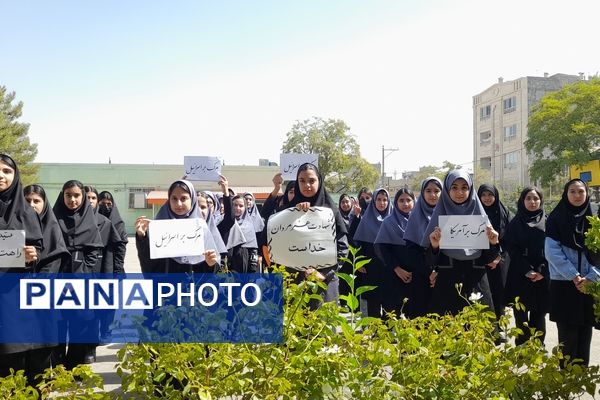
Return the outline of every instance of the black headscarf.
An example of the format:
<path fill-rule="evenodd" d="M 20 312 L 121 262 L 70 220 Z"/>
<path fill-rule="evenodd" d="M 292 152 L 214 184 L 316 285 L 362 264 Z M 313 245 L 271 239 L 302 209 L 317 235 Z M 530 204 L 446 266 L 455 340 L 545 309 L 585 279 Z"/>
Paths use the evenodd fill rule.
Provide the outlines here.
<path fill-rule="evenodd" d="M 500 239 L 503 239 L 509 220 L 509 212 L 502 202 L 501 202 L 498 190 L 494 185 L 488 184 L 482 184 L 478 189 L 477 194 L 479 199 L 481 199 L 483 192 L 487 191 L 493 194 L 495 198 L 494 203 L 489 207 L 482 203 L 484 209 L 493 227 L 498 233 Z"/>
<path fill-rule="evenodd" d="M 536 246 L 543 248 L 543 242 L 545 234 L 546 216 L 543 207 L 543 193 L 536 187 L 530 186 L 523 189 L 517 203 L 517 212 L 514 218 L 507 224 L 505 240 L 509 243 L 513 243 L 518 246 L 524 248 L 532 248 Z M 541 201 L 539 210 L 534 211 L 529 211 L 525 206 L 525 199 L 527 194 L 532 191 L 536 192 L 540 198 Z"/>
<path fill-rule="evenodd" d="M 42 248 L 43 238 L 42 231 L 39 219 L 33 208 L 26 203 L 23 194 L 23 190 L 20 178 L 20 173 L 14 160 L 9 156 L 4 154 L 0 154 L 0 161 L 14 169 L 14 177 L 13 181 L 9 187 L 0 193 L 0 230 L 25 230 L 26 244 Z"/>
<path fill-rule="evenodd" d="M 367 194 L 372 198 L 373 194 L 371 190 L 366 187 L 362 187 L 358 193 L 358 199 L 359 205 L 361 209 L 360 215 L 363 215 L 367 208 L 371 200 L 368 201 L 361 197 L 362 194 Z"/>
<path fill-rule="evenodd" d="M 589 189 L 586 183 L 579 179 L 573 179 L 565 184 L 561 199 L 549 216 L 546 225 L 546 236 L 551 238 L 565 246 L 575 250 L 581 251 L 585 250 L 585 233 L 589 227 L 589 222 L 586 217 L 592 215 L 590 204 Z M 567 194 L 569 186 L 577 181 L 584 185 L 586 192 L 586 200 L 581 206 L 577 207 L 573 206 L 568 200 Z"/>
<path fill-rule="evenodd" d="M 314 164 L 306 163 L 299 167 L 294 187 L 295 193 L 294 199 L 290 202 L 289 206 L 294 207 L 298 204 L 304 202 L 309 202 L 311 207 L 318 206 L 327 207 L 333 210 L 336 222 L 336 235 L 339 237 L 348 233 L 344 221 L 337 208 L 337 206 L 333 201 L 327 192 L 324 186 L 324 181 L 317 167 Z M 298 178 L 300 173 L 306 169 L 311 169 L 315 171 L 319 180 L 319 187 L 316 193 L 311 197 L 306 197 L 301 193 Z"/>
<path fill-rule="evenodd" d="M 74 210 L 69 209 L 65 204 L 64 199 L 64 186 L 57 198 L 53 208 L 54 213 L 57 219 L 62 232 L 67 248 L 71 250 L 80 250 L 86 247 L 93 247 L 102 248 L 103 244 L 99 233 L 97 220 L 94 211 L 90 205 L 83 188 L 81 188 L 82 194 L 82 201 L 79 207 Z"/>
<path fill-rule="evenodd" d="M 128 242 L 127 235 L 124 222 L 120 214 L 116 204 L 113 196 L 110 192 L 106 191 L 102 191 L 98 196 L 98 204 L 97 209 L 99 214 L 103 215 L 109 219 L 121 237 L 122 241 L 126 243 Z M 106 200 L 104 199 L 111 201 L 112 206 L 108 206 L 104 204 L 101 204 L 101 200 Z"/>
<path fill-rule="evenodd" d="M 51 260 L 55 259 L 60 255 L 67 256 L 69 253 L 66 247 L 61 229 L 55 216 L 51 208 L 45 192 L 41 186 L 37 185 L 31 185 L 24 188 L 25 194 L 34 193 L 40 196 L 44 202 L 44 206 L 41 213 L 39 215 L 42 230 L 44 247 L 40 257 L 40 263 L 44 263 L 45 260 Z"/>

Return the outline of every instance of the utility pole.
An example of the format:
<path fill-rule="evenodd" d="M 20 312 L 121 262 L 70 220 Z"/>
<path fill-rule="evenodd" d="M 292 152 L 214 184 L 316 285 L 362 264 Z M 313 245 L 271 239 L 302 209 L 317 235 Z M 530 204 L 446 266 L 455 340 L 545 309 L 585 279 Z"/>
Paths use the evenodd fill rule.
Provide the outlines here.
<path fill-rule="evenodd" d="M 381 182 L 381 187 L 384 188 L 385 186 L 384 179 L 385 181 L 385 157 L 391 153 L 392 152 L 400 150 L 397 148 L 388 148 L 386 149 L 382 144 L 382 153 Z M 385 153 L 388 152 L 388 154 Z"/>

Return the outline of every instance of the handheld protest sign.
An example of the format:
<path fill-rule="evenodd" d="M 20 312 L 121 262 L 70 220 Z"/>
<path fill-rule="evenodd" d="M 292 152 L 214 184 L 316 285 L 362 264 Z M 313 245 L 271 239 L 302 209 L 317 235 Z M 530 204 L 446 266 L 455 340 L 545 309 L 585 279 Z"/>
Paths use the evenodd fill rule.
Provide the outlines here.
<path fill-rule="evenodd" d="M 487 215 L 470 215 L 466 216 L 452 215 L 439 215 L 439 225 L 441 232 L 440 249 L 489 249 L 490 243 L 486 231 L 487 226 L 490 225 Z"/>
<path fill-rule="evenodd" d="M 25 256 L 24 252 L 25 242 L 25 230 L 0 230 L 0 268 L 25 268 Z"/>
<path fill-rule="evenodd" d="M 207 223 L 202 219 L 198 218 L 192 218 L 188 219 L 153 220 L 149 224 L 150 259 L 192 256 L 200 256 L 205 252 L 204 245 L 204 231 Z"/>
<path fill-rule="evenodd" d="M 304 154 L 288 153 L 286 154 L 280 154 L 280 163 L 282 176 L 285 181 L 294 180 L 296 179 L 298 169 L 302 164 L 306 163 L 310 163 L 318 167 L 318 162 L 319 154 Z"/>
<path fill-rule="evenodd" d="M 184 179 L 192 181 L 205 181 L 218 182 L 220 178 L 222 162 L 218 157 L 196 156 L 184 156 Z"/>
<path fill-rule="evenodd" d="M 288 208 L 270 217 L 267 228 L 267 241 L 272 262 L 294 269 L 302 271 L 310 267 L 319 268 L 337 265 L 337 252 L 335 218 L 332 210 L 325 207 L 312 207 L 307 211 L 301 211 L 294 208 Z"/>

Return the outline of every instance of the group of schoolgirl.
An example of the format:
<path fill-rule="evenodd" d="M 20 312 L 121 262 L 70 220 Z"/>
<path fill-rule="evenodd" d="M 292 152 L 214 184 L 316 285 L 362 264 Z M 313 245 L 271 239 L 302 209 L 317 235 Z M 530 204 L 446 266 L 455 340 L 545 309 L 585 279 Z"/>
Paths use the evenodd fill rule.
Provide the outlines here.
<path fill-rule="evenodd" d="M 360 248 L 360 253 L 373 260 L 366 266 L 357 271 L 357 280 L 364 285 L 374 285 L 378 288 L 365 294 L 367 316 L 384 317 L 390 312 L 412 318 L 432 313 L 455 314 L 470 302 L 477 301 L 487 306 L 500 319 L 507 305 L 511 305 L 516 324 L 524 333 L 516 338 L 516 344 L 522 344 L 530 338 L 532 328 L 540 332 L 539 340 L 544 343 L 546 327 L 545 318 L 549 311 L 551 321 L 556 322 L 559 340 L 564 354 L 587 365 L 589 361 L 592 332 L 595 325 L 592 297 L 584 292 L 587 284 L 600 280 L 600 270 L 594 263 L 594 256 L 585 246 L 585 234 L 590 226 L 588 216 L 592 215 L 588 187 L 582 180 L 574 179 L 566 183 L 559 203 L 548 217 L 544 211 L 542 190 L 532 186 L 523 189 L 517 202 L 517 214 L 511 218 L 494 185 L 483 184 L 475 191 L 470 175 L 461 169 L 448 172 L 443 183 L 434 176 L 423 180 L 418 199 L 407 189 L 400 189 L 392 200 L 386 189 L 378 189 L 371 193 L 368 189 L 361 190 L 356 201 L 346 194 L 341 196 L 338 207 L 346 222 L 351 244 Z M 485 233 L 489 242 L 489 249 L 440 249 L 441 235 L 439 217 L 446 215 L 463 216 L 476 215 L 487 216 L 489 223 Z M 515 306 L 516 296 L 524 308 Z"/>
<path fill-rule="evenodd" d="M 76 180 L 66 182 L 52 207 L 47 197 L 44 188 L 35 184 L 23 188 L 17 163 L 8 155 L 0 153 L 0 230 L 23 230 L 25 234 L 25 268 L 2 268 L 2 273 L 123 273 L 127 237 L 124 224 L 110 192 L 101 192 Z M 60 319 L 52 329 L 57 329 L 60 343 L 0 343 L 0 376 L 8 376 L 11 368 L 16 370 L 24 369 L 30 382 L 35 382 L 35 376 L 52 365 L 65 364 L 68 368 L 95 361 L 95 350 L 102 337 L 107 335 L 114 315 L 114 309 L 100 312 L 80 313 L 77 317 L 85 319 L 84 324 L 69 324 L 68 318 Z M 25 326 L 32 330 L 46 330 L 45 321 L 28 319 L 18 313 L 12 313 L 0 308 L 0 324 L 8 328 L 12 325 Z M 96 343 L 80 343 L 76 340 L 67 344 L 67 338 L 97 337 Z M 15 291 L 2 291 L 3 296 L 19 295 Z"/>

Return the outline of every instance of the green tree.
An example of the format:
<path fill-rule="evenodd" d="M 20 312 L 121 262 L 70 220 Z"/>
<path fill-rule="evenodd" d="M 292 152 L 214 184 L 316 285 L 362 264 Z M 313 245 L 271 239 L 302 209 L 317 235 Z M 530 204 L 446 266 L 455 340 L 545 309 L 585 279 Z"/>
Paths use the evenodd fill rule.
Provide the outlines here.
<path fill-rule="evenodd" d="M 15 92 L 8 93 L 6 87 L 0 85 L 0 152 L 10 155 L 16 162 L 21 173 L 21 178 L 24 184 L 33 183 L 37 178 L 37 166 L 32 164 L 37 154 L 37 144 L 32 144 L 28 137 L 29 124 L 18 121 L 22 114 L 23 102 L 14 103 L 15 97 Z"/>
<path fill-rule="evenodd" d="M 282 147 L 282 151 L 286 153 L 301 153 L 305 154 L 314 153 L 319 154 L 319 170 L 325 178 L 325 187 L 332 192 L 357 191 L 363 186 L 373 187 L 379 176 L 379 172 L 361 156 L 359 146 L 354 136 L 349 133 L 350 129 L 343 120 L 331 119 L 325 120 L 314 116 L 311 120 L 297 121 L 287 134 L 287 138 Z"/>
<path fill-rule="evenodd" d="M 582 165 L 598 157 L 597 151 L 600 145 L 600 79 L 596 78 L 589 81 L 581 81 L 564 87 L 543 97 L 530 116 L 528 124 L 528 138 L 525 143 L 527 151 L 535 157 L 530 170 L 531 179 L 546 184 L 553 182 L 556 176 L 563 174 L 567 167 L 574 165 Z"/>
<path fill-rule="evenodd" d="M 442 181 L 447 173 L 451 170 L 457 169 L 461 169 L 463 167 L 461 165 L 453 163 L 447 160 L 443 162 L 441 167 L 437 166 L 429 165 L 420 167 L 418 172 L 409 180 L 408 185 L 415 193 L 419 192 L 421 187 L 422 181 L 427 178 L 433 176 L 437 177 Z"/>

